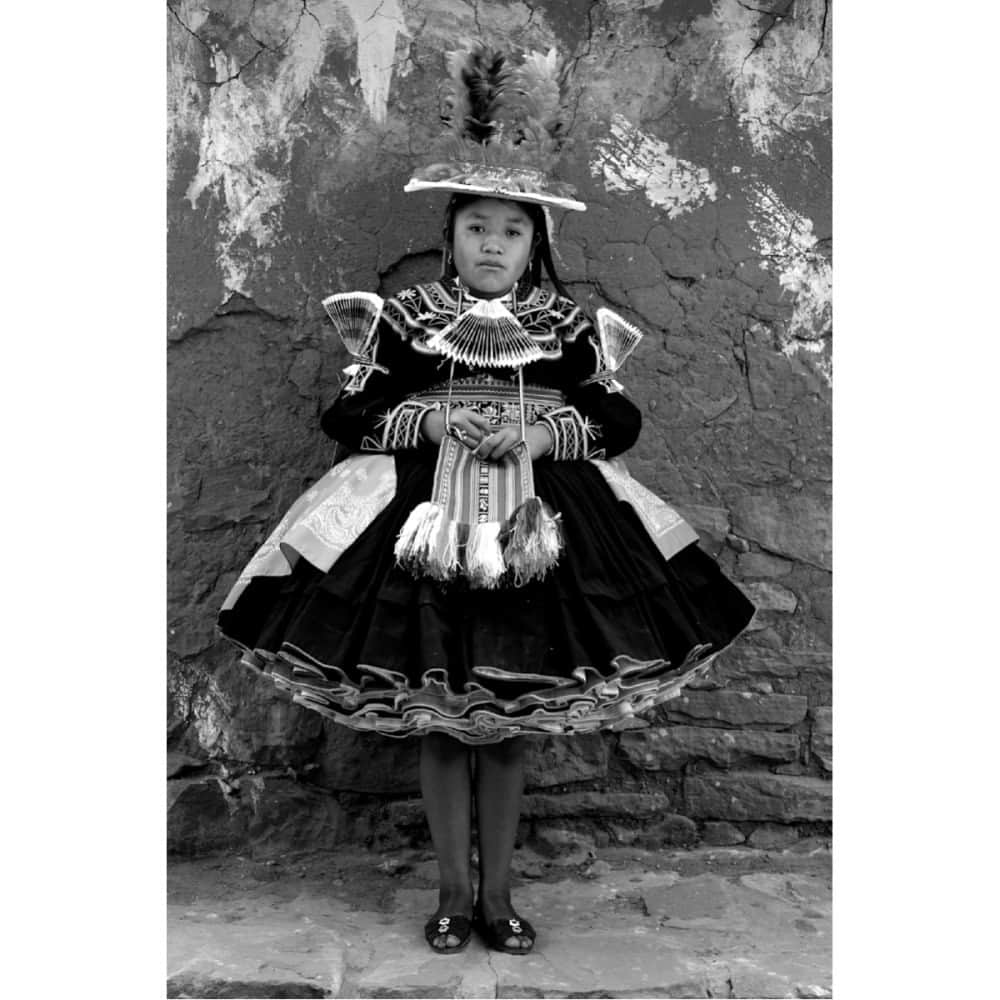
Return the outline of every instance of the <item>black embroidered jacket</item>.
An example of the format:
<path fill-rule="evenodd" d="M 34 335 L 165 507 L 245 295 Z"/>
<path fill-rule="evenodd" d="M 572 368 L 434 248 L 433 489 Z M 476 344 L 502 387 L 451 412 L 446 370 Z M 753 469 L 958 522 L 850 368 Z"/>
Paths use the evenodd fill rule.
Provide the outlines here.
<path fill-rule="evenodd" d="M 372 360 L 387 371 L 370 369 L 349 384 L 322 417 L 321 426 L 326 434 L 355 450 L 386 452 L 420 447 L 425 444 L 418 428 L 426 412 L 443 407 L 453 363 L 428 346 L 428 340 L 476 301 L 466 293 L 460 297 L 457 284 L 434 283 L 407 288 L 385 302 L 372 350 Z M 610 457 L 626 450 L 638 439 L 642 414 L 629 399 L 599 383 L 586 383 L 600 368 L 595 329 L 573 301 L 536 287 L 508 304 L 515 317 L 544 352 L 543 358 L 523 366 L 528 422 L 543 422 L 552 434 L 553 448 L 547 457 L 558 460 Z M 474 406 L 496 423 L 516 423 L 517 374 L 515 369 L 477 370 L 457 362 L 453 374 L 453 405 Z"/>

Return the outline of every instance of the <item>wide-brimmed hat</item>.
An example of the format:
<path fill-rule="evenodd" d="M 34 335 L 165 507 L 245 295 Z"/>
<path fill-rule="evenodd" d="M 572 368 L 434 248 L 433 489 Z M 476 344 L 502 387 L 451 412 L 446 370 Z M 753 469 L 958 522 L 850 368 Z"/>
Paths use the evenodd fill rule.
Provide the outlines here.
<path fill-rule="evenodd" d="M 470 50 L 449 53 L 450 89 L 443 119 L 448 129 L 434 161 L 416 171 L 404 187 L 405 192 L 436 190 L 513 200 L 578 211 L 586 210 L 586 204 L 576 199 L 574 186 L 554 176 L 559 160 L 569 144 L 565 100 L 569 79 L 555 48 L 546 53 L 531 52 L 512 70 L 504 53 L 477 42 Z"/>

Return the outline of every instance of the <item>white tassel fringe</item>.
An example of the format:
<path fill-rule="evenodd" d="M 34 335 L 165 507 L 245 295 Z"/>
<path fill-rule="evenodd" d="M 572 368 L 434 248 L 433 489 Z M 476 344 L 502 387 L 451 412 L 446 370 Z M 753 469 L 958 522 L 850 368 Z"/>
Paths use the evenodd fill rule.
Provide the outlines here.
<path fill-rule="evenodd" d="M 473 525 L 465 550 L 465 573 L 472 587 L 492 589 L 498 586 L 506 570 L 503 554 L 499 541 L 499 535 L 501 526 L 500 522 L 488 522 Z"/>
<path fill-rule="evenodd" d="M 559 518 L 538 497 L 531 497 L 516 510 L 504 525 L 498 522 L 477 523 L 471 526 L 463 552 L 459 542 L 459 525 L 445 516 L 443 507 L 429 500 L 417 505 L 408 517 L 398 535 L 394 550 L 397 563 L 415 576 L 428 576 L 443 582 L 450 581 L 461 573 L 473 588 L 495 589 L 507 577 L 512 577 L 513 586 L 521 586 L 533 580 L 542 579 L 557 562 L 563 546 L 562 530 Z"/>
<path fill-rule="evenodd" d="M 410 514 L 399 533 L 394 550 L 397 562 L 415 575 L 421 576 L 428 566 L 432 540 L 441 528 L 445 510 L 441 506 L 428 500 L 417 505 Z"/>

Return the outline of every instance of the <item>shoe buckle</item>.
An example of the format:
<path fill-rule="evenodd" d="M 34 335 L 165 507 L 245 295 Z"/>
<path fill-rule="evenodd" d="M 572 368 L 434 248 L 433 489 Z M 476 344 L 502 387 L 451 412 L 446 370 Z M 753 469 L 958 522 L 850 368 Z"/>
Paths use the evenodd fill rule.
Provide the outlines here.
<path fill-rule="evenodd" d="M 522 931 L 521 925 L 519 919 L 513 918 L 508 921 L 512 932 L 516 935 L 520 935 Z"/>
<path fill-rule="evenodd" d="M 444 917 L 439 919 L 438 927 L 439 933 L 444 934 L 448 932 L 450 925 L 450 917 Z"/>

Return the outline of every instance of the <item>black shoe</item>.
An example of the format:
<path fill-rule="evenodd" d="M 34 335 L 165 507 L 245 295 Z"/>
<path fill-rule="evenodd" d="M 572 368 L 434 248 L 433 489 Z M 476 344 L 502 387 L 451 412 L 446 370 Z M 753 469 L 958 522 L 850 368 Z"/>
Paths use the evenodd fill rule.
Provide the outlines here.
<path fill-rule="evenodd" d="M 472 922 L 466 917 L 459 914 L 429 920 L 425 925 L 424 930 L 426 940 L 432 951 L 439 954 L 452 954 L 461 951 L 468 945 L 472 931 Z M 437 938 L 442 936 L 446 938 L 450 935 L 459 938 L 459 944 L 452 946 L 438 946 L 434 943 Z"/>
<path fill-rule="evenodd" d="M 535 942 L 536 934 L 530 923 L 526 920 L 517 916 L 506 919 L 501 918 L 488 923 L 477 905 L 473 918 L 473 924 L 487 946 L 493 950 L 513 955 L 525 955 L 530 953 Z M 511 947 L 505 943 L 511 936 L 523 939 L 527 938 L 532 944 L 528 947 Z"/>

